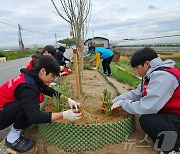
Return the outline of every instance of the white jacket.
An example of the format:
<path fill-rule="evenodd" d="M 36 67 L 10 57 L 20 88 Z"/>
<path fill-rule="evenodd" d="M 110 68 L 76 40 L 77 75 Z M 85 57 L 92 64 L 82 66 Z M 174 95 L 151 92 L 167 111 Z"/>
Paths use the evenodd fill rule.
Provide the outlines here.
<path fill-rule="evenodd" d="M 159 57 L 150 61 L 150 67 L 145 76 L 144 76 L 142 82 L 146 76 L 149 80 L 149 83 L 146 90 L 147 91 L 147 95 L 143 97 L 142 98 L 141 84 L 134 90 L 132 90 L 115 98 L 114 101 L 115 102 L 122 100 L 121 103 L 121 107 L 126 111 L 132 114 L 156 114 L 167 102 L 171 97 L 172 96 L 174 91 L 179 85 L 179 83 L 176 77 L 172 74 L 168 72 L 164 71 L 152 71 L 156 69 L 156 68 L 164 66 L 167 67 L 174 67 L 175 63 L 175 62 L 169 59 L 170 60 L 162 61 Z"/>

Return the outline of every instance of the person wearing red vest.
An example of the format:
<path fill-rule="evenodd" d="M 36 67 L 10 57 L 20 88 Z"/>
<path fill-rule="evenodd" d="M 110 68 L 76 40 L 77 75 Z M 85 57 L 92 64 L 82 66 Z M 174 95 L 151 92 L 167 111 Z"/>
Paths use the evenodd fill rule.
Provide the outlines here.
<path fill-rule="evenodd" d="M 56 50 L 52 45 L 48 45 L 44 47 L 40 53 L 38 52 L 32 56 L 32 58 L 28 64 L 26 68 L 30 70 L 34 68 L 36 65 L 40 57 L 41 58 L 43 56 L 54 56 L 56 52 Z"/>
<path fill-rule="evenodd" d="M 25 152 L 29 150 L 37 143 L 33 140 L 24 138 L 21 134 L 22 130 L 26 127 L 32 124 L 48 123 L 60 119 L 66 119 L 72 121 L 77 120 L 81 118 L 81 113 L 74 113 L 74 106 L 77 110 L 77 103 L 74 101 L 68 102 L 71 109 L 61 112 L 53 113 L 45 112 L 41 111 L 39 103 L 43 101 L 42 93 L 51 97 L 56 96 L 62 95 L 48 85 L 54 80 L 56 75 L 59 75 L 60 70 L 58 62 L 53 58 L 49 56 L 42 56 L 39 60 L 35 68 L 30 70 L 26 69 L 20 69 L 21 73 L 16 77 L 3 84 L 0 88 L 0 130 L 1 130 L 13 124 L 13 126 L 11 130 L 7 136 L 5 140 L 5 145 L 18 152 Z"/>
<path fill-rule="evenodd" d="M 66 76 L 72 72 L 72 70 L 68 68 L 67 69 L 67 65 L 70 61 L 71 63 L 71 60 L 65 57 L 64 54 L 66 50 L 66 48 L 62 46 L 58 47 L 60 48 L 57 48 L 54 58 L 57 60 L 60 66 L 61 71 L 60 75 L 62 76 Z"/>
<path fill-rule="evenodd" d="M 155 51 L 151 48 L 144 48 L 135 52 L 131 59 L 131 66 L 135 68 L 140 77 L 142 77 L 142 82 L 136 89 L 120 95 L 112 100 L 114 104 L 110 107 L 112 111 L 121 107 L 123 109 L 131 114 L 136 114 L 141 115 L 139 119 L 140 124 L 145 133 L 152 139 L 155 144 L 154 147 L 156 147 L 160 150 L 165 153 L 169 153 L 173 151 L 179 151 L 180 145 L 180 90 L 179 86 L 180 80 L 180 72 L 178 69 L 174 68 L 175 62 L 171 60 L 162 61 Z"/>

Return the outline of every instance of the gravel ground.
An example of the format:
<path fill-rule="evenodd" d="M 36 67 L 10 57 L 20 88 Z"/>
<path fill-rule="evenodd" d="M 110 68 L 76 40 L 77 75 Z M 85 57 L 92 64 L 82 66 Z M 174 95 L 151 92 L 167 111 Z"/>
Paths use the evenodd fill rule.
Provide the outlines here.
<path fill-rule="evenodd" d="M 0 131 L 0 154 L 7 154 L 6 149 L 6 147 L 4 143 L 4 139 L 7 135 L 9 132 L 11 128 L 11 126 L 9 126 L 9 127 L 5 129 Z"/>
<path fill-rule="evenodd" d="M 11 126 L 3 130 L 0 130 L 0 142 L 4 139 L 10 130 L 11 128 Z"/>

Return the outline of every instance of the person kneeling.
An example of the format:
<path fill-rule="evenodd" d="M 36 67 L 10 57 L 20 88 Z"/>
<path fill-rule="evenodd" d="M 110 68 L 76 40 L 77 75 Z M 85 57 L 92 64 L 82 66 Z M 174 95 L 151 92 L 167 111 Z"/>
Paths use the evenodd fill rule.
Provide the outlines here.
<path fill-rule="evenodd" d="M 41 111 L 39 103 L 43 102 L 43 94 L 53 97 L 55 95 L 60 97 L 61 93 L 59 93 L 55 90 L 53 88 L 49 87 L 50 83 L 54 80 L 56 75 L 59 75 L 60 70 L 59 65 L 55 59 L 49 56 L 43 56 L 36 65 L 34 69 L 30 70 L 26 69 L 20 69 L 21 73 L 16 77 L 5 83 L 0 87 L 0 130 L 1 130 L 13 124 L 12 128 L 7 136 L 5 140 L 5 145 L 10 148 L 18 152 L 25 152 L 31 149 L 37 143 L 33 140 L 24 138 L 21 134 L 22 130 L 26 127 L 32 124 L 49 123 L 55 121 L 59 119 L 66 119 L 72 121 L 79 120 L 81 117 L 81 113 L 74 113 L 74 106 L 76 110 L 78 105 L 74 100 L 68 103 L 71 109 L 61 112 L 53 113 L 45 112 Z"/>

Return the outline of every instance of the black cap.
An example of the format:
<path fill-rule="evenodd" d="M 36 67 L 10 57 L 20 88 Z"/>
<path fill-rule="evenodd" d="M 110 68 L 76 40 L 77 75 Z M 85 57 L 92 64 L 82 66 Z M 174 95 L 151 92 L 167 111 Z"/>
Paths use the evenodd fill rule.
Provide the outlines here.
<path fill-rule="evenodd" d="M 54 57 L 56 50 L 52 45 L 48 45 L 44 47 L 42 51 L 42 55 L 45 51 L 48 51 L 48 53 L 52 54 Z"/>
<path fill-rule="evenodd" d="M 64 48 L 66 47 L 61 46 L 57 49 L 60 49 L 58 50 L 64 53 L 66 49 Z"/>

